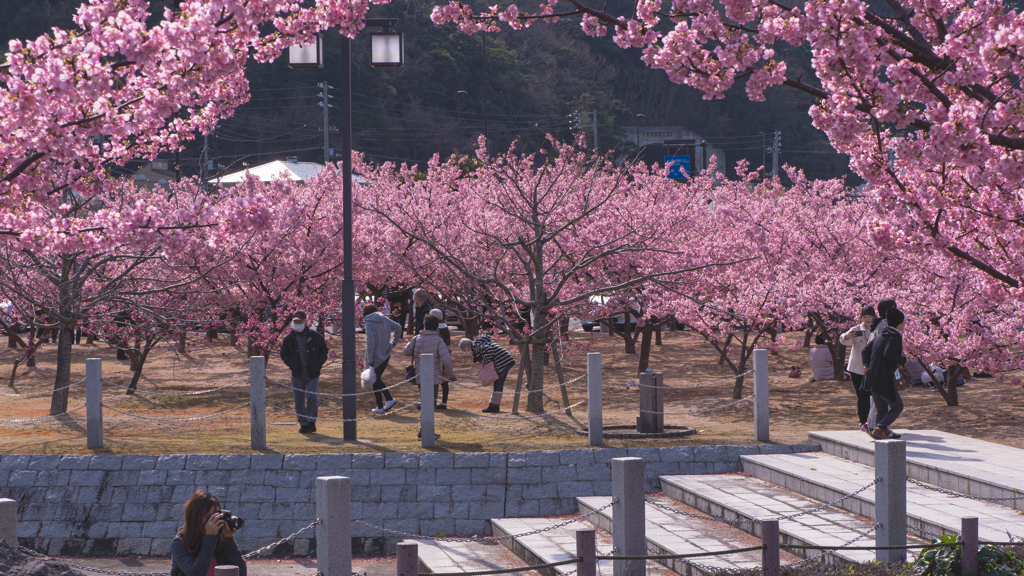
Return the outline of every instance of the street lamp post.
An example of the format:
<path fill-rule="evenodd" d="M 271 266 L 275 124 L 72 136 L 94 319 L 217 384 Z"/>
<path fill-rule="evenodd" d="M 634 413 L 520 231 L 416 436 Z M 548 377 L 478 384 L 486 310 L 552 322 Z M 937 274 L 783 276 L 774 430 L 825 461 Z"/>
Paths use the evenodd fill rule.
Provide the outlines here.
<path fill-rule="evenodd" d="M 640 154 L 640 123 L 642 119 L 646 119 L 644 114 L 636 114 L 637 128 L 637 158 Z"/>
<path fill-rule="evenodd" d="M 355 295 L 352 262 L 352 142 L 351 122 L 352 114 L 351 55 L 351 39 L 342 35 L 341 59 L 342 69 L 340 80 L 343 196 L 343 253 L 344 261 L 342 287 L 342 393 L 348 395 L 343 398 L 343 439 L 351 441 L 356 441 L 356 393 Z M 396 18 L 381 19 L 365 19 L 366 27 L 381 27 L 383 32 L 371 34 L 371 67 L 404 67 L 404 40 L 401 34 L 390 31 L 398 23 Z M 321 40 L 318 36 L 316 45 L 300 45 L 289 50 L 290 66 L 296 68 L 322 68 L 323 64 Z"/>

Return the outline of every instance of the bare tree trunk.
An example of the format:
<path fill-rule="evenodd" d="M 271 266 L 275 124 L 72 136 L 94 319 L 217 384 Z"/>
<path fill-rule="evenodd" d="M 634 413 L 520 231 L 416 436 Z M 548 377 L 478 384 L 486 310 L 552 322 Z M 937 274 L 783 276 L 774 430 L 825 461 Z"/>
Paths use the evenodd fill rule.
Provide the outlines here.
<path fill-rule="evenodd" d="M 555 369 L 556 375 L 559 382 L 561 395 L 566 414 L 572 416 L 571 408 L 569 408 L 570 404 L 561 364 L 561 354 L 560 349 L 557 343 L 553 342 L 551 345 L 551 350 L 554 355 Z"/>
<path fill-rule="evenodd" d="M 956 383 L 962 368 L 958 365 L 953 365 L 947 372 L 947 385 L 945 389 L 937 381 L 935 384 L 935 389 L 946 402 L 948 407 L 959 406 L 958 392 Z M 926 366 L 922 359 L 922 364 L 925 368 L 925 373 L 931 375 Z"/>
<path fill-rule="evenodd" d="M 55 327 L 57 342 L 57 364 L 53 395 L 51 400 L 50 415 L 64 414 L 67 410 L 68 395 L 69 391 L 67 387 L 70 383 L 71 354 L 73 333 L 68 325 L 62 322 Z"/>
<path fill-rule="evenodd" d="M 845 381 L 846 348 L 847 347 L 841 344 L 836 344 L 833 348 L 833 367 L 834 371 L 833 375 L 833 379 L 839 381 Z"/>
<path fill-rule="evenodd" d="M 95 341 L 95 334 L 91 332 L 90 331 L 87 335 L 87 339 L 86 344 L 89 345 L 93 345 Z"/>
<path fill-rule="evenodd" d="M 9 380 L 8 387 L 14 387 L 16 376 L 16 371 L 22 361 L 26 356 L 21 356 L 16 358 L 13 364 Z"/>
<path fill-rule="evenodd" d="M 544 357 L 547 346 L 546 342 L 532 344 L 532 354 L 530 370 L 531 376 L 528 386 L 529 393 L 527 401 L 527 411 L 535 413 L 544 413 L 543 394 L 540 390 L 544 388 Z M 534 330 L 530 338 L 546 339 L 547 331 Z M 534 314 L 534 325 L 538 328 L 544 323 L 543 314 Z"/>
<path fill-rule="evenodd" d="M 805 332 L 805 339 L 803 345 L 804 348 L 809 348 L 811 344 L 811 341 L 813 336 L 813 332 L 809 330 Z"/>
<path fill-rule="evenodd" d="M 633 337 L 631 327 L 632 313 L 628 308 L 624 315 L 624 325 L 622 335 L 624 342 L 625 354 L 637 354 L 636 341 Z"/>
<path fill-rule="evenodd" d="M 8 335 L 8 343 L 7 348 L 14 349 L 19 348 L 19 339 L 16 334 L 17 330 L 16 325 L 11 327 L 7 329 Z"/>
<path fill-rule="evenodd" d="M 648 369 L 651 349 L 652 336 L 656 325 L 656 319 L 652 316 L 645 325 L 642 331 L 642 336 L 639 362 L 637 372 L 642 373 Z"/>
<path fill-rule="evenodd" d="M 212 342 L 218 340 L 218 330 L 215 326 L 207 329 L 206 337 Z"/>
<path fill-rule="evenodd" d="M 29 334 L 29 341 L 28 348 L 33 351 L 27 355 L 27 359 L 26 364 L 27 367 L 36 367 L 36 360 L 34 350 L 38 348 L 35 341 L 36 328 L 31 326 Z"/>
<path fill-rule="evenodd" d="M 465 318 L 463 319 L 465 331 L 465 337 L 473 341 L 479 334 L 479 322 L 476 316 L 467 312 Z"/>
<path fill-rule="evenodd" d="M 527 371 L 527 367 L 529 363 L 528 349 L 528 345 L 522 344 L 518 346 L 520 354 L 520 368 L 518 374 L 517 382 L 513 402 L 512 414 L 514 415 L 518 414 L 518 407 L 521 394 L 524 377 L 524 375 Z"/>
<path fill-rule="evenodd" d="M 126 392 L 126 394 L 133 394 L 141 377 L 142 372 L 149 353 L 152 349 L 159 341 L 159 338 L 156 342 L 148 343 L 138 356 L 138 361 L 136 367 L 133 368 L 133 376 Z"/>
<path fill-rule="evenodd" d="M 720 355 L 718 365 L 724 365 L 727 359 L 728 355 L 728 349 L 733 339 L 733 334 L 729 334 L 725 342 L 720 351 Z"/>
<path fill-rule="evenodd" d="M 177 348 L 178 354 L 185 354 L 187 341 L 186 339 L 187 333 L 185 330 L 182 330 L 178 336 Z"/>
<path fill-rule="evenodd" d="M 662 334 L 665 321 L 663 318 L 658 323 L 655 328 L 655 346 L 662 346 Z"/>

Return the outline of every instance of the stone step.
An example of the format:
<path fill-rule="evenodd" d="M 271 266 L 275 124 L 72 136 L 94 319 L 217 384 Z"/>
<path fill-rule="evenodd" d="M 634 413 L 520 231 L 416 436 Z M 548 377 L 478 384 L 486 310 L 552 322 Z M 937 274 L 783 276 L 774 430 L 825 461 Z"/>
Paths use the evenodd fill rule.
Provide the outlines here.
<path fill-rule="evenodd" d="M 854 492 L 873 481 L 875 477 L 874 468 L 824 453 L 807 453 L 769 456 L 753 455 L 740 457 L 745 473 L 755 477 L 822 502 L 830 502 Z M 907 532 L 917 537 L 929 539 L 942 534 L 955 534 L 959 532 L 962 517 L 977 517 L 979 521 L 979 537 L 982 541 L 997 542 L 1007 541 L 1008 534 L 1024 538 L 1024 520 L 1018 511 L 1007 507 L 961 497 L 952 497 L 912 484 L 907 484 Z M 843 501 L 839 506 L 848 511 L 874 519 L 874 490 L 870 488 L 858 495 Z"/>
<path fill-rule="evenodd" d="M 716 551 L 757 546 L 761 544 L 759 540 L 731 527 L 670 512 L 647 503 L 645 509 L 647 549 L 649 554 L 685 554 Z M 682 575 L 702 576 L 718 570 L 752 569 L 760 567 L 762 562 L 760 550 L 735 554 L 687 559 L 657 560 L 660 564 Z M 587 513 L 606 505 L 611 501 L 611 496 L 599 497 L 577 497 L 577 505 L 580 513 Z M 612 508 L 607 508 L 586 519 L 597 527 L 610 533 L 612 528 Z M 665 505 L 672 506 L 669 499 L 663 497 L 654 499 Z M 784 553 L 783 563 L 798 559 Z"/>
<path fill-rule="evenodd" d="M 902 432 L 902 438 L 906 443 L 908 477 L 946 489 L 974 496 L 1004 498 L 1020 496 L 1017 500 L 1005 500 L 994 503 L 1024 511 L 1024 450 L 940 431 L 924 430 Z M 874 440 L 860 431 L 809 432 L 809 441 L 820 444 L 824 452 L 869 466 L 874 466 Z"/>
<path fill-rule="evenodd" d="M 501 543 L 529 565 L 538 565 L 572 559 L 576 557 L 576 529 L 591 527 L 584 522 L 577 522 L 541 533 L 512 539 L 502 539 Z M 495 536 L 502 536 L 520 534 L 550 527 L 563 522 L 563 518 L 505 518 L 491 520 L 492 531 Z M 598 555 L 611 554 L 612 546 L 611 534 L 597 528 L 596 533 L 596 544 Z M 573 563 L 536 571 L 545 576 L 567 576 L 576 572 L 578 566 Z M 673 576 L 673 572 L 658 564 L 648 560 L 647 573 L 651 576 Z M 612 561 L 601 559 L 598 563 L 598 574 L 609 575 L 613 573 Z M 683 576 L 698 576 L 695 574 L 683 574 Z"/>
<path fill-rule="evenodd" d="M 486 542 L 441 542 L 423 539 L 404 540 L 404 542 L 418 543 L 419 573 L 448 573 L 469 572 L 510 568 L 520 568 L 526 566 L 525 562 L 496 541 Z M 536 571 L 524 571 L 523 574 L 538 575 Z"/>
<path fill-rule="evenodd" d="M 662 489 L 667 496 L 708 515 L 729 520 L 751 520 L 775 518 L 792 515 L 819 507 L 824 503 L 792 492 L 758 479 L 740 475 L 690 475 L 686 476 L 664 476 L 660 478 Z M 874 544 L 874 535 L 860 536 L 870 531 L 874 522 L 870 519 L 832 507 L 811 514 L 779 521 L 780 543 L 784 545 L 834 546 L 847 544 L 855 546 L 869 546 Z M 870 562 L 875 560 L 875 552 L 848 550 L 834 552 L 823 559 L 828 563 Z M 760 538 L 760 522 L 737 522 L 734 526 Z M 793 554 L 805 558 L 820 555 L 821 551 L 793 549 Z M 916 556 L 915 551 L 909 551 L 908 560 Z M 912 543 L 924 543 L 923 539 L 912 539 Z"/>

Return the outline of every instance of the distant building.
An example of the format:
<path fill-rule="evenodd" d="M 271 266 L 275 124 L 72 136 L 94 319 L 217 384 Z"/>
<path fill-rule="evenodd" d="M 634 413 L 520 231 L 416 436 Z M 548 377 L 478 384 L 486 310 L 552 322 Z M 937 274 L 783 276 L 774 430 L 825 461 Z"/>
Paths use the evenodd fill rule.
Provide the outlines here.
<path fill-rule="evenodd" d="M 656 163 L 664 165 L 666 156 L 684 156 L 689 158 L 690 171 L 694 174 L 707 168 L 712 157 L 716 158 L 717 171 L 724 171 L 726 159 L 724 151 L 711 145 L 699 134 L 680 126 L 665 126 L 635 125 L 625 127 L 625 139 L 639 146 L 639 157 L 648 165 Z"/>

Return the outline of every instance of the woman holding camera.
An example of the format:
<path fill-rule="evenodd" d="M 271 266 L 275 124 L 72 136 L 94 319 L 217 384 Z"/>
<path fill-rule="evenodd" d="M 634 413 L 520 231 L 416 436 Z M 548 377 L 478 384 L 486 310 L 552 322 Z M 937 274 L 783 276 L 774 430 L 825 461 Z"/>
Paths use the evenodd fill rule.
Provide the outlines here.
<path fill-rule="evenodd" d="M 171 544 L 172 565 L 171 576 L 214 576 L 216 566 L 239 566 L 239 576 L 247 576 L 246 564 L 233 538 L 234 534 L 237 530 L 237 524 L 230 525 L 225 520 L 219 500 L 212 494 L 204 490 L 196 490 L 184 506 L 184 526 L 176 535 Z"/>
<path fill-rule="evenodd" d="M 862 308 L 859 323 L 840 335 L 839 344 L 852 348 L 847 367 L 847 371 L 851 377 L 853 386 L 858 399 L 857 408 L 858 417 L 860 422 L 859 428 L 870 435 L 872 431 L 867 424 L 871 406 L 871 393 L 864 385 L 864 378 L 865 370 L 862 359 L 862 350 L 874 339 L 871 329 L 872 321 L 876 318 L 875 309 L 869 305 Z"/>

